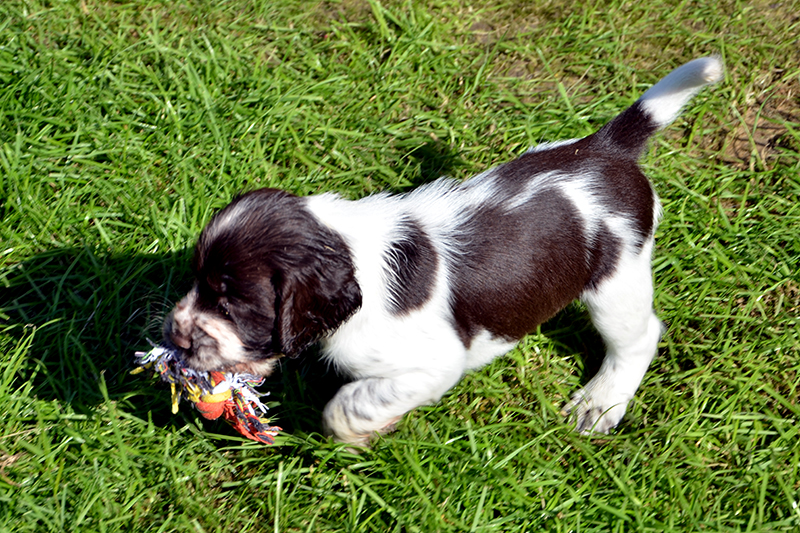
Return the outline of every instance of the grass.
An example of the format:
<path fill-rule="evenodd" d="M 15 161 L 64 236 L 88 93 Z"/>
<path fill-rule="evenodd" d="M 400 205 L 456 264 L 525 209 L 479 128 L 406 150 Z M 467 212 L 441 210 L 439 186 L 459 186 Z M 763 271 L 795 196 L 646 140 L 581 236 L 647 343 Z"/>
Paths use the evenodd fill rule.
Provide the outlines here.
<path fill-rule="evenodd" d="M 7 0 L 0 10 L 0 412 L 0 531 L 797 531 L 800 527 L 800 403 L 800 268 L 800 22 L 797 2 L 595 2 L 578 8 L 573 2 L 415 2 L 185 1 Z M 269 382 L 276 421 L 286 429 L 272 449 L 245 441 L 223 424 L 206 422 L 190 409 L 171 416 L 167 391 L 129 372 L 133 352 L 158 335 L 160 319 L 188 284 L 188 251 L 204 223 L 239 190 L 274 185 L 302 195 L 332 190 L 354 199 L 380 190 L 403 191 L 444 174 L 463 178 L 518 155 L 531 144 L 589 134 L 678 64 L 706 53 L 722 53 L 728 68 L 725 81 L 698 96 L 678 121 L 654 141 L 643 163 L 665 205 L 655 253 L 656 309 L 668 327 L 655 362 L 621 427 L 610 436 L 590 440 L 572 433 L 558 412 L 564 400 L 589 376 L 602 349 L 581 307 L 572 306 L 489 367 L 469 375 L 438 404 L 407 414 L 397 430 L 357 457 L 319 435 L 320 412 L 337 380 L 309 354 Z"/>

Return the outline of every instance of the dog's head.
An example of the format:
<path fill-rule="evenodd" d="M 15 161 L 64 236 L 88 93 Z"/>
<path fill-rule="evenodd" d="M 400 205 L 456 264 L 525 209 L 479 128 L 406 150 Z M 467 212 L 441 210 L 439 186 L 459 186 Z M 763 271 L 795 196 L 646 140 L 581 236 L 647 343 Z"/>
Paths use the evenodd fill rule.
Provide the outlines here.
<path fill-rule="evenodd" d="M 229 370 L 265 375 L 271 372 L 277 359 L 284 355 L 293 357 L 350 317 L 361 306 L 361 292 L 356 280 L 350 251 L 340 235 L 321 224 L 305 207 L 301 198 L 279 190 L 262 189 L 240 196 L 213 217 L 198 239 L 192 264 L 196 280 L 193 288 L 176 306 L 165 321 L 163 331 L 166 341 L 181 349 L 187 365 L 198 370 Z"/>

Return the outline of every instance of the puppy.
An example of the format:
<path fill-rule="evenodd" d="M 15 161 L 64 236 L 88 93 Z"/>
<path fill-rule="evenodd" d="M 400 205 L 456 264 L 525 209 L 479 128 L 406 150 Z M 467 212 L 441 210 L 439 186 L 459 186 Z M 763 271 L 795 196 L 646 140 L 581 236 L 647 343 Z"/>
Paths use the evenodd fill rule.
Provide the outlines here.
<path fill-rule="evenodd" d="M 181 349 L 187 365 L 199 369 L 271 374 L 280 356 L 296 357 L 313 343 L 321 342 L 323 357 L 354 380 L 341 388 L 323 411 L 323 429 L 340 441 L 365 445 L 373 434 L 389 431 L 408 410 L 438 401 L 468 370 L 477 369 L 510 350 L 518 340 L 577 298 L 584 302 L 608 350 L 599 372 L 565 407 L 580 432 L 607 432 L 619 423 L 656 352 L 662 326 L 652 309 L 651 255 L 660 207 L 656 194 L 636 163 L 652 134 L 672 122 L 692 96 L 724 75 L 720 59 L 712 57 L 694 60 L 673 71 L 615 119 L 588 137 L 536 146 L 517 159 L 487 171 L 462 183 L 443 178 L 403 195 L 379 194 L 352 202 L 331 194 L 301 198 L 280 190 L 264 189 L 243 194 L 214 216 L 199 237 L 193 261 L 196 282 L 163 323 L 165 340 Z"/>

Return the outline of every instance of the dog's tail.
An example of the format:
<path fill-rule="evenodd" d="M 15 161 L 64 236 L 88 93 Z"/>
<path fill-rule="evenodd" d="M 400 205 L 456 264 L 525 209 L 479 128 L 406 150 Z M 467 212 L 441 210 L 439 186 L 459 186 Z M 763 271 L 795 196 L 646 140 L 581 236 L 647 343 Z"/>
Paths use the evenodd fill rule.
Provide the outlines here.
<path fill-rule="evenodd" d="M 635 103 L 590 137 L 593 144 L 598 143 L 603 149 L 637 159 L 643 151 L 650 136 L 657 131 L 667 126 L 677 118 L 685 104 L 705 86 L 722 80 L 724 69 L 721 59 L 715 56 L 693 60 L 677 68 L 644 93 Z"/>

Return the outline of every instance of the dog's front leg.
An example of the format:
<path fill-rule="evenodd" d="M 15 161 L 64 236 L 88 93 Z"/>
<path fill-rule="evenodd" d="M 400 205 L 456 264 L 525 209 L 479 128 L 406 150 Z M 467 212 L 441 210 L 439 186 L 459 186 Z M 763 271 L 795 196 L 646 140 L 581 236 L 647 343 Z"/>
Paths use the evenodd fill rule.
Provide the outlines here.
<path fill-rule="evenodd" d="M 374 435 L 390 432 L 405 413 L 418 406 L 435 403 L 451 387 L 459 380 L 460 375 L 442 375 L 436 376 L 421 372 L 408 372 L 398 376 L 360 379 L 343 386 L 325 408 L 323 414 L 323 426 L 325 433 L 332 436 L 338 441 L 366 447 Z"/>

